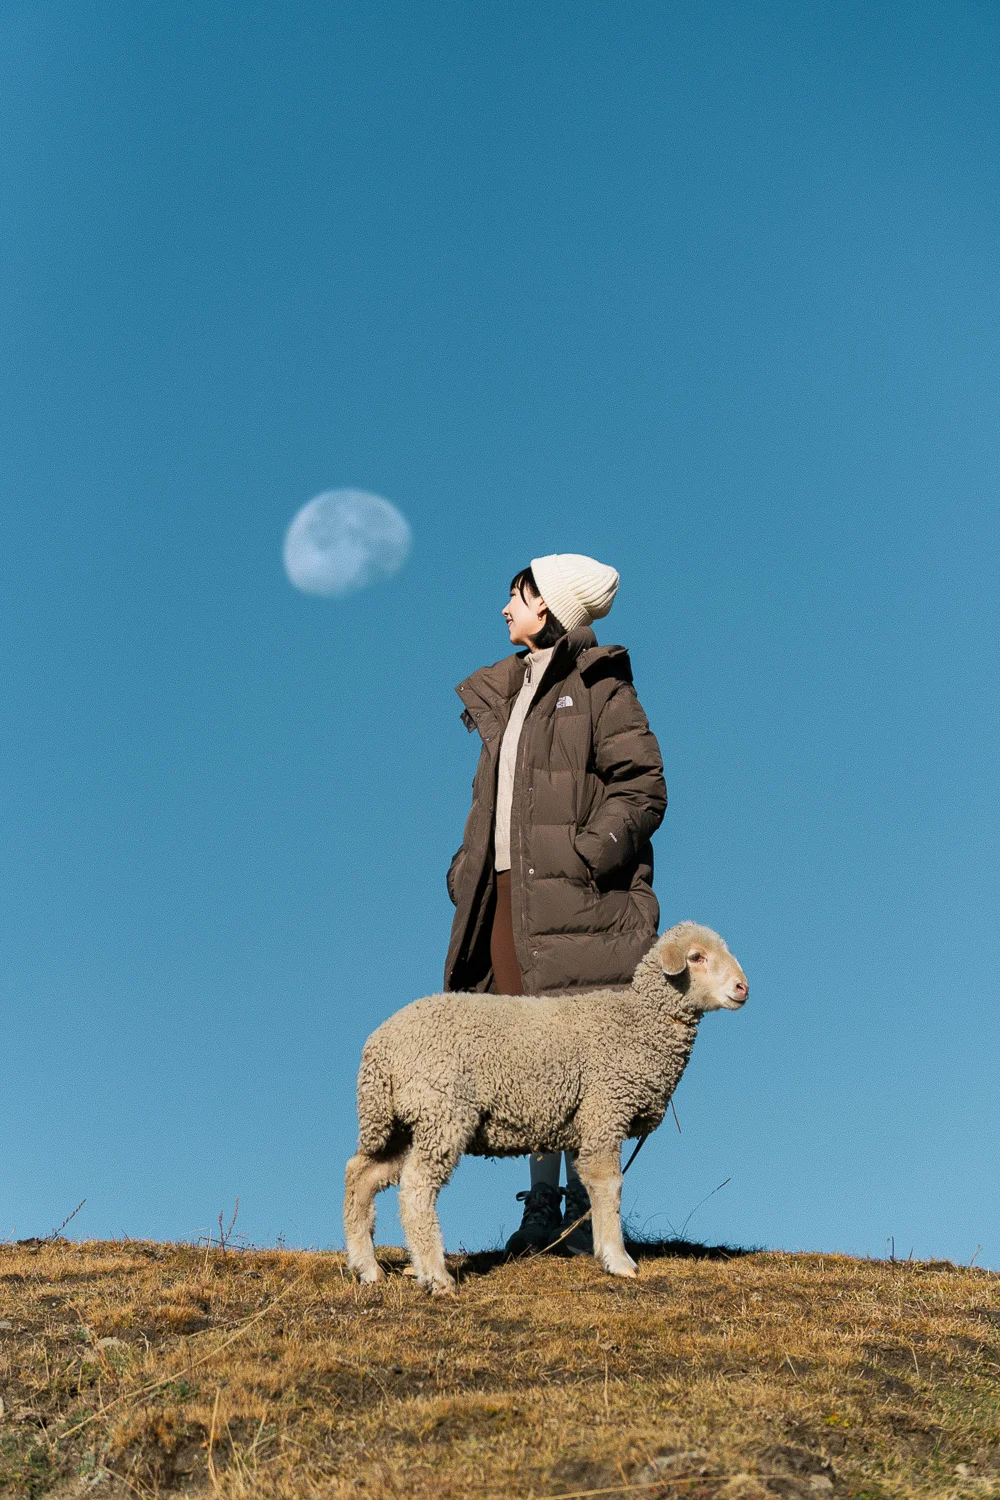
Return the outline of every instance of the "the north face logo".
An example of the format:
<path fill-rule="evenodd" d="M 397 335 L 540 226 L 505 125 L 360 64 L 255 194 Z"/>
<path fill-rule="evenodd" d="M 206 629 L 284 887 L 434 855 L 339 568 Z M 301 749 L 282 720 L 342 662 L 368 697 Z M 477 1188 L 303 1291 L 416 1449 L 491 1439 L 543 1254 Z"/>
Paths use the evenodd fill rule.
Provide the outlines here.
<path fill-rule="evenodd" d="M 567 695 L 558 699 L 556 706 L 557 709 L 565 708 L 573 706 L 573 700 L 571 696 Z"/>

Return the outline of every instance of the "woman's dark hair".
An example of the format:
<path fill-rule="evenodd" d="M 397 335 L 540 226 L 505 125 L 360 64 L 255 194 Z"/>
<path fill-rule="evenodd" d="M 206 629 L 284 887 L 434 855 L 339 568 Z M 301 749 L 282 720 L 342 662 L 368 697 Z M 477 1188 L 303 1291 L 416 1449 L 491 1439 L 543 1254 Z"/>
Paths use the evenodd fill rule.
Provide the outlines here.
<path fill-rule="evenodd" d="M 544 650 L 554 645 L 558 639 L 566 633 L 566 629 L 550 609 L 544 624 L 538 634 L 531 638 L 534 650 Z M 515 575 L 510 584 L 510 592 L 517 590 L 523 601 L 527 602 L 526 594 L 536 599 L 542 597 L 530 565 Z"/>

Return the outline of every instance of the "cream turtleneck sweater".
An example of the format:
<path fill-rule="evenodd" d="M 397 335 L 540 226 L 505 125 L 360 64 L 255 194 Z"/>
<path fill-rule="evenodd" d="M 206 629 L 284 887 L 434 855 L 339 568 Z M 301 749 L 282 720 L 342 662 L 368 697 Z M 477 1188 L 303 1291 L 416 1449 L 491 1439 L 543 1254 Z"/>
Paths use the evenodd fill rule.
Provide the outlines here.
<path fill-rule="evenodd" d="M 513 788 L 518 744 L 524 720 L 554 649 L 550 648 L 530 653 L 527 658 L 524 682 L 513 704 L 500 748 L 495 825 L 495 867 L 497 871 L 509 870 L 511 866 L 510 833 Z"/>

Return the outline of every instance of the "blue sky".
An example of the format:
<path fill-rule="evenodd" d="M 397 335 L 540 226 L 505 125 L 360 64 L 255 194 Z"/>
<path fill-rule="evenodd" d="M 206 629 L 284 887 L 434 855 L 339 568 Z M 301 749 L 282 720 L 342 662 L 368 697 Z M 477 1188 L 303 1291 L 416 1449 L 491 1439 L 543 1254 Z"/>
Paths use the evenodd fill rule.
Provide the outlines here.
<path fill-rule="evenodd" d="M 678 1224 L 719 1181 L 732 1180 L 691 1219 L 690 1233 L 736 1243 L 939 1256 L 997 1264 L 996 713 L 999 17 L 987 3 L 645 3 L 105 5 L 84 2 L 2 7 L 3 397 L 4 881 L 0 979 L 5 1034 L 0 1235 L 47 1233 L 84 1196 L 80 1236 L 193 1237 L 240 1197 L 240 1228 L 257 1243 L 339 1244 L 342 1165 L 354 1144 L 354 1073 L 363 1038 L 389 1011 L 439 985 L 451 914 L 443 874 L 460 838 L 476 753 L 452 685 L 507 649 L 499 613 L 511 574 L 545 551 L 586 551 L 620 568 L 621 593 L 599 636 L 631 647 L 638 689 L 663 749 L 671 805 L 655 846 L 663 924 L 691 916 L 722 931 L 752 980 L 745 1012 L 708 1018 L 676 1100 L 683 1133 L 665 1124 L 626 1179 L 625 1208 L 652 1228 Z M 311 495 L 345 485 L 387 496 L 411 521 L 415 547 L 402 573 L 341 602 L 297 594 L 280 566 L 285 527 Z M 449 1246 L 492 1245 L 515 1225 L 525 1165 L 464 1162 L 440 1203 Z M 380 1236 L 399 1239 L 392 1194 L 384 1197 Z"/>

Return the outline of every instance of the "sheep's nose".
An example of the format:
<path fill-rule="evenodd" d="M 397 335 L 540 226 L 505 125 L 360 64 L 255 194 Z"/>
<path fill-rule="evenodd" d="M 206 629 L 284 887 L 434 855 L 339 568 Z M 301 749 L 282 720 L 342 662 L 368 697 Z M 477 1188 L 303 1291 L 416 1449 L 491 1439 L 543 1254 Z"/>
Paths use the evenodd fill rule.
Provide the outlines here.
<path fill-rule="evenodd" d="M 745 1000 L 748 996 L 748 983 L 744 980 L 737 980 L 734 987 L 736 994 Z"/>

